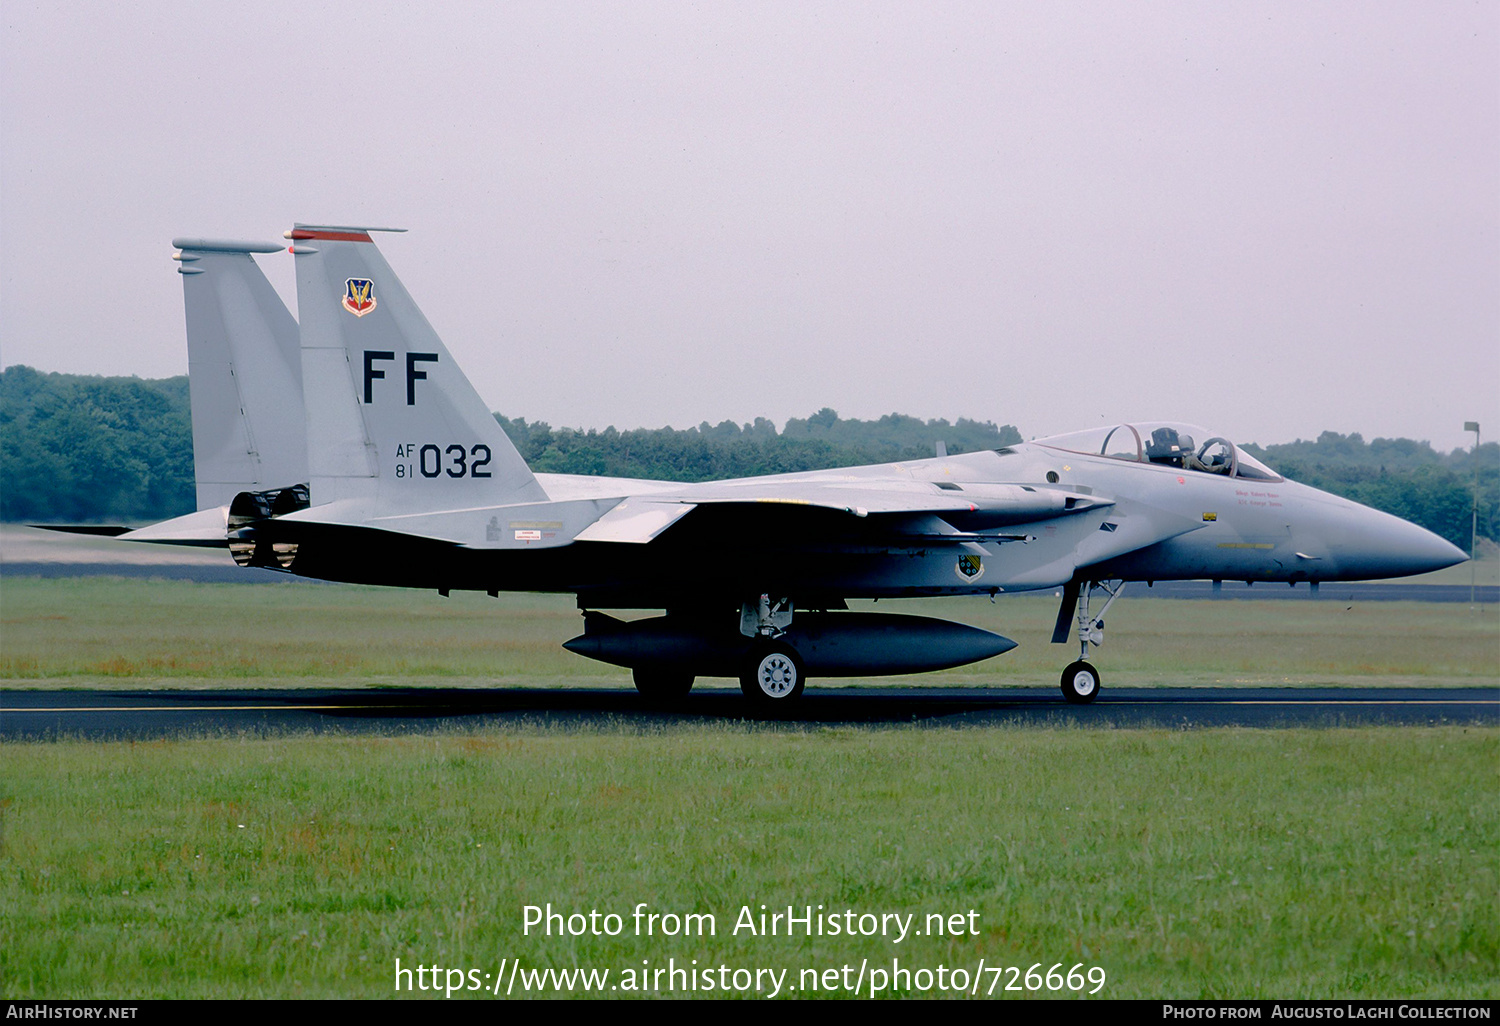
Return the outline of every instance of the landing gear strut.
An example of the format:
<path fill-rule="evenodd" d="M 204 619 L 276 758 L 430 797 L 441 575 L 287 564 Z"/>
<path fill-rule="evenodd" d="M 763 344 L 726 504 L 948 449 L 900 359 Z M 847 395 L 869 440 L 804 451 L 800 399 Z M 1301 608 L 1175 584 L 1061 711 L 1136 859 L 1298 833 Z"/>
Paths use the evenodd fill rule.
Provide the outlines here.
<path fill-rule="evenodd" d="M 1125 581 L 1107 582 L 1086 581 L 1071 584 L 1066 588 L 1052 639 L 1057 644 L 1067 640 L 1070 601 L 1077 602 L 1077 636 L 1080 649 L 1080 658 L 1066 667 L 1061 678 L 1061 690 L 1068 703 L 1081 704 L 1091 703 L 1097 697 L 1101 684 L 1100 673 L 1087 659 L 1090 645 L 1102 646 L 1105 623 L 1104 616 L 1110 606 L 1123 590 Z M 1095 587 L 1109 596 L 1096 615 L 1090 615 L 1090 597 Z"/>
<path fill-rule="evenodd" d="M 740 632 L 753 639 L 751 649 L 745 659 L 740 676 L 741 689 L 746 698 L 761 705 L 778 705 L 794 701 L 803 693 L 805 682 L 805 671 L 801 658 L 792 646 L 780 639 L 792 622 L 793 604 L 789 598 L 774 598 L 768 594 L 762 594 L 755 599 L 742 604 Z"/>

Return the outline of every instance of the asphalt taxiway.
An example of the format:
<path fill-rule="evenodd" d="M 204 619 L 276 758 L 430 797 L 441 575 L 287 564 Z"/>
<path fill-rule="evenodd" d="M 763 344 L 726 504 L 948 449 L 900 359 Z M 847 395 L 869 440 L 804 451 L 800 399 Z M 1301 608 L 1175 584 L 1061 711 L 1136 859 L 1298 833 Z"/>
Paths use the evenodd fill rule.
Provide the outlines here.
<path fill-rule="evenodd" d="M 898 687 L 809 689 L 795 709 L 767 714 L 752 707 L 733 689 L 707 689 L 670 706 L 650 705 L 629 689 L 417 689 L 413 688 L 147 691 L 0 691 L 0 741 L 64 739 L 137 740 L 302 733 L 402 734 L 514 726 L 572 729 L 659 727 L 668 723 L 768 721 L 784 724 L 915 725 L 938 727 L 999 725 L 1070 726 L 1083 728 L 1166 727 L 1181 729 L 1233 726 L 1258 728 L 1463 725 L 1500 726 L 1500 688 L 1358 688 L 1174 687 L 1106 689 L 1092 706 L 1068 706 L 1055 689 L 951 689 Z"/>

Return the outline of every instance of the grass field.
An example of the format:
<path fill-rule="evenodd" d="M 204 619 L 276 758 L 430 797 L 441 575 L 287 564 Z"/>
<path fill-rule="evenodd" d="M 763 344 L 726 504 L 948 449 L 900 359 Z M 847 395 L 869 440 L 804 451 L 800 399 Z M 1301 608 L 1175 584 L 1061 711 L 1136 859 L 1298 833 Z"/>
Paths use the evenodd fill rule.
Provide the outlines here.
<path fill-rule="evenodd" d="M 656 732 L 547 733 L 497 732 L 417 738 L 300 739 L 4 746 L 4 850 L 0 862 L 0 992 L 7 996 L 391 996 L 395 962 L 493 970 L 507 957 L 530 967 L 627 969 L 651 962 L 791 969 L 901 963 L 913 967 L 1081 964 L 1107 972 L 1105 997 L 1500 997 L 1500 810 L 1495 799 L 1496 732 L 1469 729 L 1296 731 L 816 730 L 687 727 Z M 973 935 L 891 939 L 732 935 L 741 905 L 865 911 L 978 914 Z M 522 906 L 550 904 L 565 911 L 629 913 L 640 901 L 661 912 L 716 914 L 715 937 L 524 937 Z"/>
<path fill-rule="evenodd" d="M 6 579 L 0 587 L 0 686 L 308 686 L 441 683 L 446 686 L 596 684 L 628 687 L 628 672 L 567 653 L 560 643 L 582 631 L 582 620 L 568 596 L 454 594 L 449 600 L 427 592 L 308 584 L 201 584 L 116 578 Z M 1130 599 L 1130 591 L 1110 612 L 1105 645 L 1094 654 L 1108 685 L 1417 683 L 1500 684 L 1500 609 L 1453 603 L 1217 602 Z M 1044 595 L 1000 598 L 858 604 L 863 608 L 919 613 L 972 623 L 1017 639 L 1019 649 L 976 665 L 913 678 L 884 678 L 899 683 L 1052 686 L 1074 648 L 1049 644 L 1057 601 Z"/>
<path fill-rule="evenodd" d="M 501 729 L 410 737 L 244 737 L 153 742 L 0 744 L 0 997 L 393 997 L 396 963 L 479 971 L 592 968 L 622 973 L 669 963 L 783 971 L 794 988 L 806 969 L 991 966 L 1102 967 L 1109 997 L 1500 997 L 1500 731 L 1479 728 L 1288 730 L 865 729 L 733 724 L 644 728 L 623 723 L 592 729 Z M 110 579 L 6 580 L 0 586 L 0 683 L 4 688 L 415 684 L 624 686 L 626 674 L 557 649 L 580 625 L 568 599 L 520 596 L 491 599 L 311 585 L 202 585 Z M 1494 609 L 1440 604 L 1143 601 L 1117 603 L 1099 659 L 1108 683 L 1460 683 L 1494 687 L 1500 674 L 1500 629 Z M 1053 684 L 1069 649 L 1048 645 L 1054 602 L 1014 599 L 889 605 L 988 626 L 1023 642 L 1017 651 L 968 669 L 916 678 L 939 684 Z M 975 914 L 976 933 L 953 937 L 765 937 L 731 933 L 741 906 L 907 914 Z M 619 937 L 524 935 L 521 907 L 549 903 L 561 910 L 622 914 Z M 715 915 L 714 937 L 636 937 L 629 914 L 642 901 L 653 911 Z"/>

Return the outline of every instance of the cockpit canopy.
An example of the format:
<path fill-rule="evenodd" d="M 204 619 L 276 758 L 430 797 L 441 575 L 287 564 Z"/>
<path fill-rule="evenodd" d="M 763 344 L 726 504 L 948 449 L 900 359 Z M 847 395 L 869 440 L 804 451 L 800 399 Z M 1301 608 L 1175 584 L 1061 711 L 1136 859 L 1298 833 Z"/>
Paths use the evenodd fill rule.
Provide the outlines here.
<path fill-rule="evenodd" d="M 1223 436 L 1194 425 L 1172 422 L 1143 422 L 1091 429 L 1036 440 L 1036 444 L 1051 448 L 1133 462 L 1149 463 L 1199 472 L 1257 480 L 1280 481 L 1280 476 Z"/>

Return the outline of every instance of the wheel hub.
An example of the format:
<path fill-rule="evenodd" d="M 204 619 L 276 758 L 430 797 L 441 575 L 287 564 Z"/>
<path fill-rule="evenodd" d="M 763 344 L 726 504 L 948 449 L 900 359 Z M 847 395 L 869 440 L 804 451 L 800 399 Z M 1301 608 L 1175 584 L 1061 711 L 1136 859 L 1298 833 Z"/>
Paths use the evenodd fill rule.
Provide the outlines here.
<path fill-rule="evenodd" d="M 782 654 L 774 653 L 761 660 L 759 665 L 758 676 L 761 689 L 770 697 L 781 697 L 789 693 L 796 686 L 797 672 L 793 662 Z"/>

